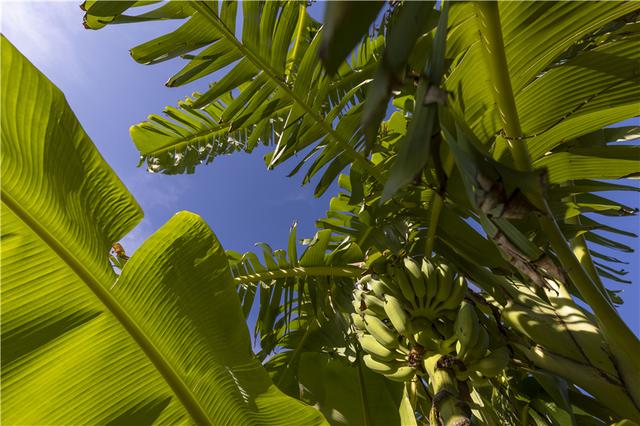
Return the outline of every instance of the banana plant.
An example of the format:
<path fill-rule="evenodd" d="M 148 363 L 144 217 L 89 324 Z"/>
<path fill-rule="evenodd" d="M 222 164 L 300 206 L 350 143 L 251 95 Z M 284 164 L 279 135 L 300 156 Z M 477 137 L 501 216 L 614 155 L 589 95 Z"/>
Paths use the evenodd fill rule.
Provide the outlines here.
<path fill-rule="evenodd" d="M 142 219 L 143 213 L 131 195 L 98 152 L 74 116 L 62 93 L 5 39 L 1 38 L 2 102 L 2 318 L 2 397 L 3 421 L 9 424 L 147 424 L 158 423 L 220 424 L 326 424 L 323 416 L 315 409 L 280 392 L 251 350 L 250 340 L 225 252 L 205 222 L 195 214 L 181 211 L 153 234 L 116 274 L 109 261 L 109 248 Z"/>
<path fill-rule="evenodd" d="M 225 259 L 242 305 L 238 319 L 252 323 L 261 347 L 259 358 L 280 391 L 318 408 L 331 424 L 608 424 L 640 419 L 638 340 L 614 310 L 623 301 L 602 279 L 625 280 L 617 258 L 593 245 L 628 253 L 632 249 L 598 231 L 634 236 L 627 231 L 601 224 L 593 215 L 634 215 L 637 209 L 606 198 L 606 191 L 638 189 L 612 180 L 638 176 L 637 127 L 610 129 L 613 124 L 637 115 L 638 4 L 597 2 L 439 2 L 328 2 L 323 23 L 313 19 L 305 2 L 165 2 L 134 13 L 149 2 L 84 2 L 86 28 L 164 19 L 184 20 L 179 29 L 131 49 L 134 60 L 147 64 L 173 59 L 184 65 L 166 84 L 176 87 L 230 66 L 230 71 L 199 93 L 132 128 L 131 136 L 151 172 L 188 173 L 219 155 L 252 150 L 259 142 L 273 148 L 264 161 L 272 168 L 303 154 L 291 174 L 308 167 L 302 183 L 317 179 L 316 196 L 337 180 L 343 191 L 334 197 L 305 253 L 298 257 L 294 228 L 286 252 L 260 244 L 263 260 L 253 253 L 226 253 Z M 138 252 L 126 264 L 116 286 L 137 263 Z M 104 240 L 103 249 L 118 239 L 127 229 Z M 465 287 L 454 286 L 453 273 L 467 281 Z"/>

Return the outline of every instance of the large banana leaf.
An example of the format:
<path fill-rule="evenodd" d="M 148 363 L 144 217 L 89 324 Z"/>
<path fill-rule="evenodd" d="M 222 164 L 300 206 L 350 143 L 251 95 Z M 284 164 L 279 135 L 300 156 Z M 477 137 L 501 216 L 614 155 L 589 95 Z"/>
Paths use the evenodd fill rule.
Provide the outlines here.
<path fill-rule="evenodd" d="M 328 78 L 317 58 L 322 34 L 319 24 L 308 14 L 304 3 L 291 1 L 242 2 L 242 30 L 236 30 L 237 2 L 226 0 L 220 3 L 170 1 L 149 12 L 137 15 L 124 15 L 128 8 L 141 4 L 113 4 L 107 1 L 86 2 L 86 27 L 97 29 L 105 25 L 159 19 L 189 19 L 175 31 L 134 47 L 130 52 L 137 62 L 151 64 L 180 56 L 187 61 L 185 66 L 167 81 L 167 86 L 178 86 L 222 70 L 229 65 L 231 69 L 210 85 L 209 89 L 179 103 L 179 108 L 167 107 L 164 111 L 167 117 L 151 115 L 148 120 L 131 128 L 131 136 L 152 171 L 167 173 L 192 173 L 197 165 L 211 162 L 216 156 L 242 150 L 250 152 L 258 143 L 275 145 L 275 151 L 266 159 L 269 165 L 274 166 L 305 148 L 320 141 L 314 154 L 321 154 L 307 174 L 307 180 L 324 165 L 333 161 L 323 180 L 330 183 L 349 162 L 357 161 L 364 170 L 372 170 L 371 166 L 359 152 L 362 138 L 358 131 L 362 109 L 357 106 L 364 97 L 364 86 L 375 70 L 376 53 L 380 50 L 382 37 L 366 41 L 350 64 L 342 64 L 335 78 Z M 329 184 L 322 182 L 316 192 L 322 193 Z M 189 53 L 203 47 L 197 54 Z"/>
<path fill-rule="evenodd" d="M 636 115 L 638 108 L 636 90 L 639 76 L 635 73 L 638 51 L 632 47 L 637 45 L 638 25 L 623 25 L 625 21 L 618 19 L 637 10 L 639 6 L 635 3 L 618 4 L 602 2 L 504 2 L 499 4 L 502 29 L 510 74 L 524 134 L 529 138 L 528 143 L 535 159 L 559 143 Z M 446 83 L 447 89 L 455 91 L 457 100 L 464 105 L 465 118 L 482 142 L 491 142 L 501 126 L 498 112 L 493 100 L 488 72 L 478 33 L 478 18 L 472 3 L 453 2 L 449 48 L 452 59 L 460 54 L 460 59 L 453 67 Z"/>
<path fill-rule="evenodd" d="M 7 424 L 149 424 L 153 423 L 244 424 L 319 424 L 325 421 L 318 411 L 281 393 L 251 351 L 250 341 L 224 251 L 212 231 L 199 217 L 190 213 L 178 213 L 139 248 L 117 277 L 108 261 L 108 249 L 143 217 L 133 198 L 99 154 L 79 124 L 60 91 L 40 73 L 3 36 L 2 41 L 2 291 L 2 385 L 3 421 Z"/>

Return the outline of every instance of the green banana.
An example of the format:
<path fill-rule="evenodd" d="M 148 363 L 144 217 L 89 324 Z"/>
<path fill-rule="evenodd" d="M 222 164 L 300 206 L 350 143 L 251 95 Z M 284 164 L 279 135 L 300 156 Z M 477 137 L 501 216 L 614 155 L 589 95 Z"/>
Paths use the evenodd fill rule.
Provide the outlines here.
<path fill-rule="evenodd" d="M 360 330 L 364 331 L 366 330 L 366 326 L 364 321 L 361 315 L 357 313 L 351 313 L 351 318 L 355 327 Z"/>
<path fill-rule="evenodd" d="M 424 277 L 426 287 L 425 306 L 430 306 L 435 295 L 437 290 L 437 282 L 435 278 L 435 269 L 433 264 L 427 259 L 423 258 L 421 265 L 421 271 Z"/>
<path fill-rule="evenodd" d="M 415 300 L 416 298 L 418 307 L 424 307 L 424 297 L 426 294 L 426 284 L 424 275 L 423 275 L 420 267 L 412 258 L 406 257 L 403 262 L 408 275 L 412 284 L 414 296 Z"/>
<path fill-rule="evenodd" d="M 365 314 L 364 320 L 365 322 L 367 331 L 382 345 L 390 349 L 396 349 L 399 344 L 396 333 L 385 324 L 382 320 L 375 316 Z"/>
<path fill-rule="evenodd" d="M 487 350 L 489 346 L 489 335 L 485 328 L 481 324 L 479 327 L 479 335 L 477 340 L 473 346 L 468 350 L 466 359 L 471 362 L 474 362 L 481 359 L 485 357 Z"/>
<path fill-rule="evenodd" d="M 390 285 L 382 280 L 377 279 L 373 279 L 367 283 L 368 288 L 379 298 L 382 299 L 385 294 L 394 294 Z"/>
<path fill-rule="evenodd" d="M 388 272 L 395 285 L 399 290 L 405 300 L 413 309 L 418 309 L 415 301 L 415 295 L 409 278 L 402 267 L 397 267 L 390 264 Z"/>
<path fill-rule="evenodd" d="M 396 330 L 400 335 L 407 336 L 411 333 L 411 325 L 410 320 L 401 303 L 397 298 L 391 295 L 385 295 L 384 310 L 387 316 Z"/>
<path fill-rule="evenodd" d="M 485 377 L 495 377 L 507 366 L 511 358 L 511 354 L 509 350 L 505 345 L 493 351 L 485 357 L 469 366 L 469 370 L 477 371 Z"/>
<path fill-rule="evenodd" d="M 372 294 L 363 293 L 362 298 L 368 310 L 370 310 L 378 316 L 383 318 L 386 316 L 385 311 L 385 305 L 383 301 Z"/>
<path fill-rule="evenodd" d="M 451 274 L 448 266 L 444 264 L 439 264 L 435 271 L 436 281 L 437 282 L 436 293 L 428 308 L 434 314 L 434 318 L 437 314 L 437 307 L 443 303 L 445 303 L 453 289 L 453 284 L 451 281 Z"/>
<path fill-rule="evenodd" d="M 425 317 L 416 316 L 412 318 L 411 319 L 411 328 L 414 333 L 416 333 L 422 330 L 427 328 L 431 328 L 432 321 L 429 319 Z"/>
<path fill-rule="evenodd" d="M 372 336 L 368 334 L 366 334 L 358 338 L 360 344 L 364 351 L 371 355 L 372 355 L 381 360 L 388 361 L 394 360 L 400 356 L 395 350 L 389 349 L 381 344 Z"/>
<path fill-rule="evenodd" d="M 458 277 L 451 281 L 452 288 L 451 291 L 445 300 L 438 305 L 433 308 L 437 312 L 452 310 L 457 311 L 459 308 L 461 302 L 464 298 L 467 289 L 466 280 L 460 274 Z"/>
<path fill-rule="evenodd" d="M 456 347 L 459 359 L 464 360 L 467 353 L 472 347 L 478 339 L 480 327 L 479 321 L 473 305 L 465 301 L 463 301 L 454 324 L 454 328 L 455 334 L 458 339 L 458 343 Z"/>
<path fill-rule="evenodd" d="M 358 298 L 354 298 L 354 300 L 352 300 L 352 304 L 356 313 L 361 315 L 364 314 L 364 310 L 366 310 L 366 306 L 362 300 Z"/>
<path fill-rule="evenodd" d="M 400 366 L 396 371 L 392 373 L 387 373 L 383 375 L 390 380 L 401 382 L 405 382 L 410 380 L 414 377 L 416 373 L 416 369 L 412 367 L 408 366 Z"/>
<path fill-rule="evenodd" d="M 468 369 L 462 370 L 457 370 L 456 368 L 455 373 L 456 379 L 461 382 L 467 381 L 470 377 L 473 372 L 473 371 Z"/>
<path fill-rule="evenodd" d="M 409 355 L 410 351 L 409 347 L 401 342 L 400 341 L 398 348 L 396 349 L 399 353 L 400 351 L 400 358 L 402 359 L 406 358 L 407 355 Z"/>
<path fill-rule="evenodd" d="M 367 274 L 363 276 L 356 282 L 356 286 L 363 288 L 372 280 L 373 280 L 373 276 L 371 274 Z"/>
<path fill-rule="evenodd" d="M 373 371 L 381 374 L 385 374 L 393 373 L 397 371 L 398 366 L 391 363 L 383 362 L 376 359 L 370 354 L 365 354 L 362 358 L 366 366 Z"/>

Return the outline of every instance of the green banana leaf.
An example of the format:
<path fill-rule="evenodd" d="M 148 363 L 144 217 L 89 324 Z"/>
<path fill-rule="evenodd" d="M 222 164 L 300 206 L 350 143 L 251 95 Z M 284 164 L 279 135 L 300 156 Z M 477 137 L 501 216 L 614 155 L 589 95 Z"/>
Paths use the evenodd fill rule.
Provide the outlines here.
<path fill-rule="evenodd" d="M 305 352 L 301 358 L 299 370 L 299 378 L 303 388 L 302 399 L 314 404 L 321 410 L 332 425 L 362 425 L 366 424 L 383 426 L 401 424 L 398 408 L 402 399 L 403 384 L 388 381 L 382 376 L 373 372 L 362 365 L 347 365 L 343 360 L 331 358 L 328 354 L 309 352 Z"/>
<path fill-rule="evenodd" d="M 224 251 L 212 231 L 198 216 L 185 212 L 176 215 L 142 245 L 117 276 L 108 262 L 109 247 L 143 218 L 139 206 L 90 141 L 67 104 L 62 93 L 3 37 L 1 42 L 2 172 L 2 386 L 4 424 L 170 424 L 187 423 L 210 424 L 321 424 L 326 422 L 320 412 L 280 392 L 251 351 L 250 340 Z"/>

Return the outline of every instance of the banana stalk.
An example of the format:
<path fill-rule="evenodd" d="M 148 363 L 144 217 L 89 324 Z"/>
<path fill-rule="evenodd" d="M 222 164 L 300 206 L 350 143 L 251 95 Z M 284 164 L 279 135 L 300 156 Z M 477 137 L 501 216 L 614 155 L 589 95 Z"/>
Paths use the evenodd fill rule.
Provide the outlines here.
<path fill-rule="evenodd" d="M 469 406 L 459 398 L 459 391 L 455 374 L 448 364 L 452 358 L 438 354 L 429 357 L 425 359 L 423 365 L 429 376 L 434 395 L 430 416 L 432 424 L 436 425 L 453 426 L 471 426 L 471 412 Z"/>

